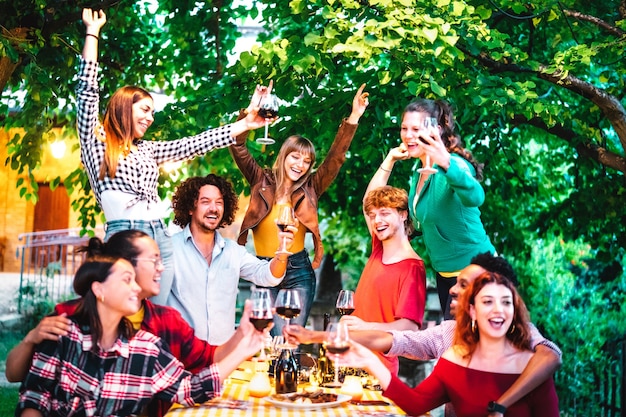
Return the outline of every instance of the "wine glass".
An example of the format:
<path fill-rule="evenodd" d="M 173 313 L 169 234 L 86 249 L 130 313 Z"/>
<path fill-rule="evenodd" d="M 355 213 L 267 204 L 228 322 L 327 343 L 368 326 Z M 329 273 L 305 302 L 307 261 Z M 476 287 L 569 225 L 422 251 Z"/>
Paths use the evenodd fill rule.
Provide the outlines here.
<path fill-rule="evenodd" d="M 297 317 L 300 313 L 302 304 L 301 303 L 299 291 L 296 289 L 281 289 L 277 295 L 274 306 L 277 314 L 286 321 L 286 326 L 290 325 L 290 319 Z M 280 347 L 291 349 L 297 347 L 287 343 Z"/>
<path fill-rule="evenodd" d="M 262 331 L 269 326 L 273 319 L 272 310 L 270 291 L 266 288 L 258 288 L 254 287 L 251 292 L 252 310 L 250 320 L 257 331 Z M 263 342 L 259 359 L 266 360 L 264 343 Z"/>
<path fill-rule="evenodd" d="M 273 94 L 270 93 L 263 96 L 260 101 L 259 105 L 258 116 L 265 118 L 265 136 L 256 140 L 257 143 L 262 144 L 266 144 L 270 145 L 275 143 L 275 140 L 268 136 L 268 128 L 269 120 L 274 118 L 278 116 L 279 107 L 278 98 Z"/>
<path fill-rule="evenodd" d="M 428 132 L 428 135 L 432 137 L 432 131 L 438 127 L 437 119 L 433 117 L 424 117 L 422 128 Z M 422 173 L 426 173 L 430 174 L 438 171 L 432 167 L 430 160 L 430 156 L 427 152 L 426 157 L 426 162 L 424 166 L 417 171 Z M 427 143 L 423 139 L 422 142 Z"/>
<path fill-rule="evenodd" d="M 278 204 L 278 213 L 276 223 L 278 227 L 282 232 L 286 231 L 288 226 L 295 226 L 295 218 L 293 208 L 290 203 Z M 286 254 L 291 255 L 292 253 L 288 251 L 285 247 L 285 239 L 282 239 L 281 246 L 276 253 L 279 254 Z"/>
<path fill-rule="evenodd" d="M 340 388 L 342 384 L 339 382 L 338 371 L 338 362 L 340 354 L 345 353 L 349 348 L 349 331 L 346 323 L 340 322 L 336 322 L 330 324 L 326 332 L 324 346 L 327 352 L 327 355 L 332 356 L 334 364 L 334 381 L 326 384 L 325 387 L 336 388 Z"/>
<path fill-rule="evenodd" d="M 350 290 L 340 290 L 336 303 L 336 308 L 338 312 L 341 316 L 346 315 L 350 315 L 355 310 L 354 303 L 354 292 Z"/>

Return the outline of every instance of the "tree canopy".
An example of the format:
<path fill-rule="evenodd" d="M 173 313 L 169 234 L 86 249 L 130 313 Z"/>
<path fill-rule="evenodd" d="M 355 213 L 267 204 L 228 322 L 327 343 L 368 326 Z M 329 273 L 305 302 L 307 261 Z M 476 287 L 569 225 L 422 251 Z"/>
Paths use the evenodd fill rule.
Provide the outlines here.
<path fill-rule="evenodd" d="M 320 201 L 321 216 L 328 230 L 325 237 L 327 249 L 343 264 L 356 253 L 364 254 L 368 241 L 359 206 L 368 180 L 388 150 L 399 143 L 399 118 L 405 105 L 416 96 L 449 100 L 455 107 L 459 132 L 478 160 L 484 162 L 487 200 L 482 209 L 484 222 L 499 252 L 524 257 L 541 237 L 556 235 L 568 240 L 582 239 L 596 248 L 601 259 L 614 260 L 626 247 L 625 181 L 626 113 L 623 106 L 626 75 L 623 54 L 626 44 L 626 1 L 591 2 L 542 0 L 530 2 L 515 0 L 326 0 L 256 1 L 252 7 L 228 0 L 207 2 L 102 0 L 96 3 L 47 0 L 0 1 L 3 12 L 0 25 L 0 113 L 2 127 L 26 127 L 26 134 L 15 137 L 8 143 L 11 168 L 29 175 L 40 161 L 42 144 L 52 140 L 51 127 L 65 126 L 71 131 L 75 122 L 75 73 L 85 31 L 80 19 L 81 7 L 102 7 L 109 18 L 101 35 L 102 103 L 121 85 L 138 84 L 171 97 L 175 101 L 158 114 L 148 137 L 166 141 L 234 120 L 235 111 L 246 106 L 255 84 L 274 80 L 276 93 L 283 101 L 280 123 L 271 127 L 271 134 L 279 139 L 277 146 L 263 148 L 249 142 L 261 161 L 270 165 L 282 139 L 297 132 L 312 139 L 321 158 L 329 147 L 341 118 L 348 115 L 353 94 L 361 83 L 367 83 L 371 103 L 361 122 L 347 161 L 334 184 Z M 231 176 L 239 190 L 247 189 L 225 149 L 197 159 L 183 168 L 185 174 L 199 174 L 211 171 Z M 233 60 L 233 51 L 244 17 L 260 18 L 264 27 L 256 45 Z M 79 166 L 69 178 L 57 178 L 53 183 L 65 182 L 69 189 L 89 189 L 85 174 Z M 91 225 L 98 210 L 89 193 L 74 204 L 83 210 L 85 226 Z M 406 188 L 411 162 L 399 163 L 392 177 L 392 184 Z M 179 177 L 164 175 L 162 193 L 167 193 Z M 33 184 L 21 183 L 25 197 L 34 199 Z"/>

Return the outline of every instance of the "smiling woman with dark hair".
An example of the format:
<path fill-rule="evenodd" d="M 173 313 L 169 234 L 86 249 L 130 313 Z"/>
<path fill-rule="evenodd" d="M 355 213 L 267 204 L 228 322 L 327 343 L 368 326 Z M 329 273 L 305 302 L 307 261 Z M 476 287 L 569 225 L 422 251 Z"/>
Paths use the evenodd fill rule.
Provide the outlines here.
<path fill-rule="evenodd" d="M 220 395 L 222 382 L 244 360 L 255 353 L 263 339 L 262 332 L 253 332 L 251 337 L 245 338 L 217 364 L 215 363 L 193 375 L 184 369 L 184 365 L 168 352 L 160 338 L 144 330 L 135 331 L 127 317 L 139 312 L 141 304 L 139 295 L 142 290 L 135 281 L 135 272 L 130 262 L 120 257 L 101 255 L 102 241 L 92 237 L 88 250 L 88 258 L 77 271 L 74 281 L 74 289 L 81 297 L 75 312 L 71 315 L 67 332 L 56 340 L 45 340 L 36 349 L 30 369 L 21 387 L 16 416 L 90 416 L 137 415 L 154 398 L 171 403 L 179 403 L 190 406 Z"/>

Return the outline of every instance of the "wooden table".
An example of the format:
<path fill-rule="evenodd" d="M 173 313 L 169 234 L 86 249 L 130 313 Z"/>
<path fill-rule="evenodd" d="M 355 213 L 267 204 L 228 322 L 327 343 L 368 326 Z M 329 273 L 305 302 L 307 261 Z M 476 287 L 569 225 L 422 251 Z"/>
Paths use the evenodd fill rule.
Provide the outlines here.
<path fill-rule="evenodd" d="M 405 416 L 404 412 L 389 400 L 383 397 L 379 391 L 364 390 L 363 400 L 382 400 L 392 404 L 388 406 L 364 406 L 345 403 L 335 407 L 311 410 L 278 407 L 262 399 L 256 398 L 248 395 L 247 382 L 231 379 L 226 381 L 222 397 L 211 404 L 205 405 L 198 405 L 192 408 L 186 408 L 176 405 L 167 413 L 166 417 L 255 417 L 259 416 L 278 417 L 308 417 L 312 416 L 327 417 L 334 417 L 371 416 L 384 417 Z M 243 408 L 228 408 L 229 400 L 242 401 Z"/>

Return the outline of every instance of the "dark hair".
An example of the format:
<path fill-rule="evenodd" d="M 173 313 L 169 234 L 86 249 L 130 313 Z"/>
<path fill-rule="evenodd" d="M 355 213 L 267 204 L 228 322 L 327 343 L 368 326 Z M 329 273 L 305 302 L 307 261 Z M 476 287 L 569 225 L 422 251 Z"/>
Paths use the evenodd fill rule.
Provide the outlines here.
<path fill-rule="evenodd" d="M 458 154 L 469 162 L 474 168 L 476 172 L 476 178 L 482 181 L 482 171 L 484 165 L 475 160 L 473 156 L 469 150 L 465 148 L 460 136 L 456 131 L 456 126 L 452 108 L 446 101 L 441 100 L 417 99 L 407 105 L 402 115 L 402 119 L 407 112 L 417 112 L 426 113 L 432 117 L 436 118 L 441 129 L 441 138 L 448 152 Z"/>
<path fill-rule="evenodd" d="M 87 258 L 78 269 L 75 275 L 73 283 L 74 291 L 81 297 L 76 310 L 73 316 L 78 324 L 82 327 L 86 327 L 91 335 L 93 344 L 92 350 L 97 352 L 98 342 L 102 336 L 102 327 L 97 308 L 97 301 L 91 285 L 95 282 L 105 282 L 110 274 L 112 268 L 115 263 L 124 258 L 120 256 L 113 256 L 102 253 L 106 244 L 102 242 L 99 238 L 95 237 L 90 239 L 88 245 L 83 251 L 87 252 Z M 119 334 L 130 338 L 134 333 L 131 323 L 124 317 L 120 322 L 118 328 Z"/>
<path fill-rule="evenodd" d="M 174 223 L 182 227 L 187 226 L 191 221 L 191 216 L 190 212 L 194 210 L 197 204 L 200 189 L 206 185 L 211 185 L 217 187 L 221 192 L 224 203 L 224 212 L 219 227 L 230 225 L 234 221 L 238 206 L 238 197 L 233 188 L 232 184 L 226 179 L 214 174 L 210 174 L 204 177 L 192 177 L 182 182 L 177 188 L 172 198 L 172 205 L 174 212 Z"/>
<path fill-rule="evenodd" d="M 518 283 L 517 276 L 511 264 L 507 260 L 500 256 L 496 256 L 489 252 L 485 252 L 475 256 L 471 259 L 470 264 L 478 265 L 487 271 L 502 275 L 508 279 L 517 287 Z"/>
<path fill-rule="evenodd" d="M 117 256 L 126 259 L 135 267 L 137 263 L 135 259 L 140 255 L 140 251 L 136 244 L 136 240 L 143 238 L 151 238 L 148 234 L 140 230 L 128 229 L 130 230 L 124 230 L 117 232 L 110 236 L 106 243 L 104 245 L 104 253 L 113 256 Z"/>
<path fill-rule="evenodd" d="M 530 321 L 528 311 L 524 303 L 512 282 L 507 278 L 500 274 L 492 272 L 484 272 L 472 282 L 466 291 L 466 295 L 460 299 L 460 307 L 457 311 L 456 318 L 457 324 L 455 334 L 455 345 L 461 345 L 464 349 L 464 356 L 470 356 L 475 351 L 479 338 L 479 332 L 472 329 L 472 319 L 470 313 L 470 306 L 475 304 L 475 300 L 478 293 L 488 284 L 493 283 L 507 287 L 512 292 L 514 311 L 514 316 L 510 327 L 506 334 L 506 338 L 517 348 L 523 350 L 528 350 L 531 348 L 530 339 L 530 331 L 528 323 Z"/>

